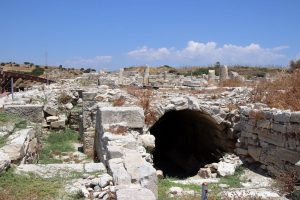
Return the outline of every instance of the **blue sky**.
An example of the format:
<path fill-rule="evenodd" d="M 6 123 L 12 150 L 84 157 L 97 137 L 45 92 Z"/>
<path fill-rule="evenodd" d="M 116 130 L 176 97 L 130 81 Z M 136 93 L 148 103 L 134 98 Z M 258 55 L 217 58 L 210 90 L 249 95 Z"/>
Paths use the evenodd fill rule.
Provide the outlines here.
<path fill-rule="evenodd" d="M 28 0 L 24 1 L 16 0 L 0 0 L 0 26 L 0 61 L 4 62 L 13 61 L 20 62 L 29 61 L 39 64 L 45 64 L 45 52 L 47 52 L 48 65 L 60 65 L 76 67 L 92 67 L 98 69 L 117 69 L 124 66 L 145 65 L 157 66 L 165 64 L 175 66 L 204 65 L 212 64 L 218 61 L 225 64 L 274 65 L 287 65 L 290 60 L 300 58 L 300 30 L 299 26 L 300 14 L 300 0 L 158 0 Z"/>

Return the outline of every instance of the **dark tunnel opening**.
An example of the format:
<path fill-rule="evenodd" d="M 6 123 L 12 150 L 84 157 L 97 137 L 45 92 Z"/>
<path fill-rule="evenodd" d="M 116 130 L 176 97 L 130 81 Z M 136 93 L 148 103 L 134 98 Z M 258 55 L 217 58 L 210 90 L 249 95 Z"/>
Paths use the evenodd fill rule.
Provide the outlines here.
<path fill-rule="evenodd" d="M 153 159 L 155 168 L 163 171 L 165 176 L 173 177 L 184 178 L 196 175 L 200 168 L 207 164 L 220 161 L 218 160 L 223 154 L 225 150 L 222 146 L 224 142 L 221 129 L 214 119 L 208 115 L 199 111 L 187 110 L 182 110 L 180 111 L 171 111 L 166 113 L 154 124 L 150 130 L 151 134 L 155 136 L 155 149 L 153 153 Z"/>

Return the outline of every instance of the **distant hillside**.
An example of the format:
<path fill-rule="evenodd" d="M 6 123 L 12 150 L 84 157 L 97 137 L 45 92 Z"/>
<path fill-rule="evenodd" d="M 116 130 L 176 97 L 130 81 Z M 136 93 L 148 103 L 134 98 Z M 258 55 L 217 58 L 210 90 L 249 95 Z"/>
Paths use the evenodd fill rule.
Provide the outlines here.
<path fill-rule="evenodd" d="M 156 74 L 166 72 L 179 74 L 184 75 L 191 75 L 195 76 L 203 74 L 208 74 L 208 70 L 213 69 L 217 70 L 216 71 L 216 75 L 218 75 L 218 70 L 214 69 L 216 68 L 212 66 L 201 66 L 181 67 L 177 68 L 165 65 L 164 66 L 156 67 L 150 67 L 150 74 Z M 248 78 L 265 76 L 267 73 L 271 75 L 279 72 L 283 70 L 287 70 L 285 68 L 275 67 L 261 67 L 241 66 L 229 66 L 228 69 L 230 71 L 234 71 Z M 137 66 L 133 67 L 128 67 L 123 69 L 126 71 L 130 71 L 135 72 L 144 73 L 144 72 L 146 68 L 145 66 Z"/>

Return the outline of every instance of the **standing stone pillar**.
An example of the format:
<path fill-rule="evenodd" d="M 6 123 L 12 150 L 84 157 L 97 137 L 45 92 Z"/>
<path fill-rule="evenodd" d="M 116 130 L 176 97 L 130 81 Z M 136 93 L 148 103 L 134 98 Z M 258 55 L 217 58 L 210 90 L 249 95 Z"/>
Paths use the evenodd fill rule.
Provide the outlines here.
<path fill-rule="evenodd" d="M 164 74 L 163 78 L 164 76 L 164 81 L 166 81 L 167 77 L 167 71 L 164 71 L 164 72 L 163 76 Z"/>
<path fill-rule="evenodd" d="M 122 67 L 119 72 L 119 82 L 118 80 L 119 85 L 122 85 L 123 83 L 123 74 L 124 70 Z"/>
<path fill-rule="evenodd" d="M 228 67 L 226 65 L 222 65 L 220 68 L 220 81 L 224 81 L 224 80 L 228 79 Z"/>
<path fill-rule="evenodd" d="M 210 83 L 214 83 L 215 81 L 215 70 L 209 70 L 208 73 L 208 82 Z"/>
<path fill-rule="evenodd" d="M 143 83 L 145 85 L 149 85 L 149 77 L 150 69 L 148 65 L 147 64 L 146 70 L 145 68 Z"/>

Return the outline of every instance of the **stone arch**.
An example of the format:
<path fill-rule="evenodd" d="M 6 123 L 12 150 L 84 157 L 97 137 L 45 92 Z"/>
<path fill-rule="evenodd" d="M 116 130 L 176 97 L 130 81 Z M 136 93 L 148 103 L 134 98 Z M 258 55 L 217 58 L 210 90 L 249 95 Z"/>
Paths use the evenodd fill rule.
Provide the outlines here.
<path fill-rule="evenodd" d="M 165 175 L 175 177 L 183 178 L 197 174 L 198 170 L 205 165 L 213 162 L 217 162 L 224 152 L 233 152 L 236 140 L 228 136 L 229 127 L 222 118 L 217 115 L 213 114 L 213 111 L 199 106 L 200 105 L 186 104 L 188 105 L 174 106 L 170 109 L 171 106 L 161 109 L 158 120 L 149 128 L 150 133 L 155 136 L 155 149 L 153 153 L 153 159 L 155 167 L 164 171 Z"/>

